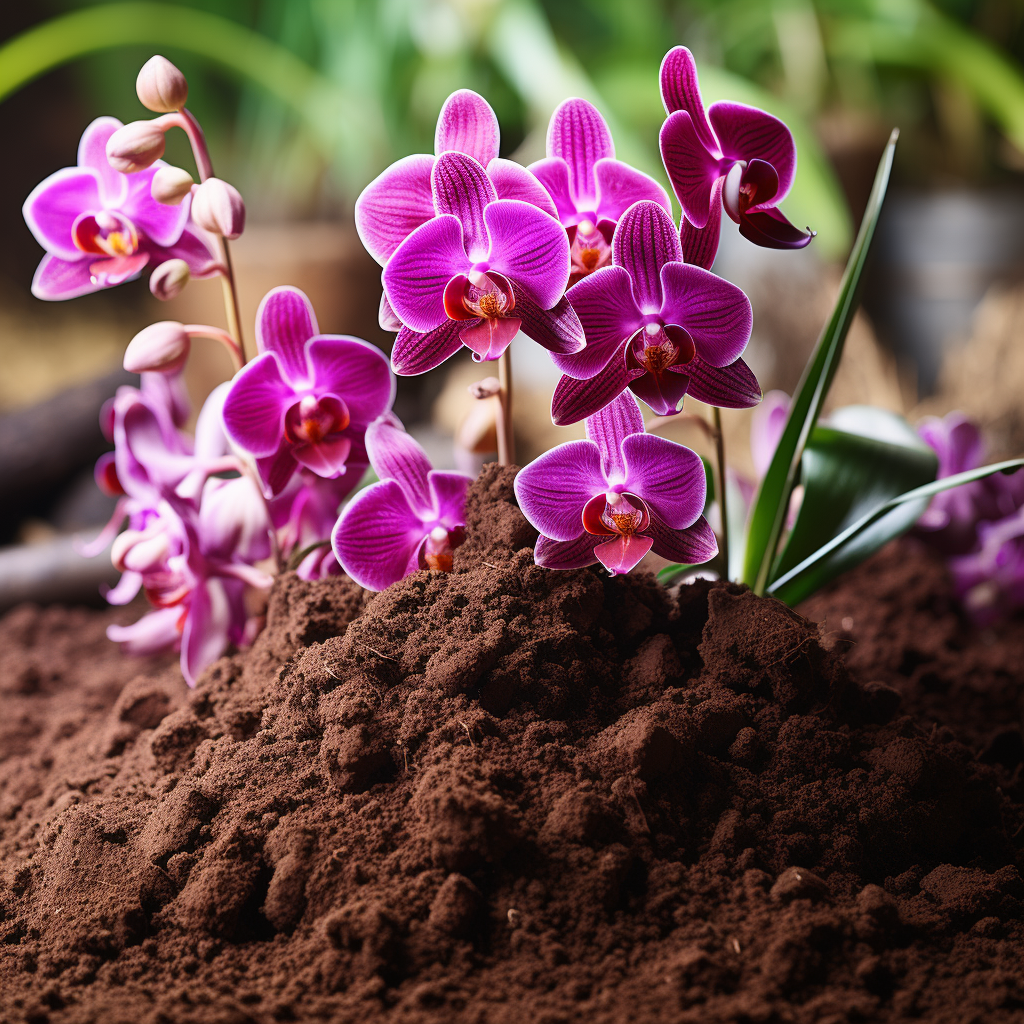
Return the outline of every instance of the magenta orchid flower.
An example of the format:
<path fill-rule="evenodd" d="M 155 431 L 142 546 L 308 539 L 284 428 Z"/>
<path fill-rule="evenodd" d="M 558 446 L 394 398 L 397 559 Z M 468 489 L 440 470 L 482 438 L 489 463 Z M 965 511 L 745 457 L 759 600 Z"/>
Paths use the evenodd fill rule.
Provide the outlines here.
<path fill-rule="evenodd" d="M 42 299 L 68 299 L 125 282 L 138 276 L 146 266 L 155 267 L 171 259 L 184 259 L 193 277 L 206 277 L 218 272 L 220 268 L 203 231 L 189 221 L 189 197 L 176 206 L 163 205 L 151 197 L 152 179 L 164 164 L 161 160 L 142 172 L 122 174 L 108 164 L 106 142 L 122 123 L 112 117 L 101 117 L 91 123 L 83 134 L 78 151 L 78 165 L 55 172 L 38 185 L 27 198 L 22 209 L 29 228 L 46 253 L 35 274 L 32 286 L 33 294 Z"/>
<path fill-rule="evenodd" d="M 631 394 L 622 394 L 586 420 L 587 440 L 567 442 L 545 453 L 518 473 L 513 487 L 524 515 L 541 534 L 535 549 L 536 564 L 555 569 L 574 569 L 599 562 L 613 574 L 628 573 L 649 550 L 676 563 L 699 564 L 717 554 L 716 537 L 702 514 L 706 497 L 706 481 L 703 465 L 696 453 L 672 441 L 645 433 L 639 406 Z"/>
<path fill-rule="evenodd" d="M 571 246 L 570 286 L 611 261 L 611 243 L 616 223 L 628 207 L 641 199 L 656 202 L 671 214 L 671 205 L 667 193 L 655 180 L 617 159 L 610 131 L 600 112 L 584 99 L 567 99 L 553 112 L 547 132 L 546 158 L 531 164 L 529 168 L 549 193 L 556 207 L 558 219 L 567 230 Z"/>
<path fill-rule="evenodd" d="M 756 380 L 740 356 L 751 334 L 752 318 L 750 303 L 740 289 L 700 267 L 684 262 L 679 237 L 670 215 L 658 204 L 642 200 L 629 208 L 620 220 L 612 241 L 612 264 L 591 274 L 570 289 L 567 296 L 584 327 L 588 343 L 582 352 L 555 360 L 565 375 L 556 387 L 552 402 L 552 418 L 556 424 L 568 424 L 593 415 L 628 388 L 661 416 L 676 413 L 686 393 L 707 404 L 729 408 L 751 407 L 762 397 Z"/>
<path fill-rule="evenodd" d="M 392 415 L 372 423 L 366 433 L 366 447 L 371 465 L 381 480 L 360 492 L 343 510 L 332 536 L 334 554 L 346 573 L 362 587 L 379 591 L 418 570 L 451 571 L 454 549 L 464 541 L 464 503 L 471 478 L 463 473 L 433 470 L 424 450 L 404 430 Z"/>
<path fill-rule="evenodd" d="M 269 497 L 282 492 L 299 465 L 326 479 L 346 474 L 349 461 L 362 468 L 367 464 L 362 439 L 367 425 L 392 407 L 396 387 L 385 354 L 371 344 L 353 337 L 320 334 L 312 307 L 304 293 L 294 287 L 279 287 L 266 294 L 257 313 L 257 343 L 260 354 L 236 374 L 224 405 L 224 424 L 230 439 L 253 456 Z"/>
<path fill-rule="evenodd" d="M 948 559 L 948 563 L 953 579 L 954 589 L 965 610 L 978 626 L 991 626 L 1024 606 L 1024 504 L 1012 514 L 993 522 L 979 522 L 977 530 L 977 550 Z"/>
<path fill-rule="evenodd" d="M 814 234 L 794 227 L 777 207 L 790 191 L 796 168 L 796 150 L 792 135 L 783 122 L 760 109 L 733 102 L 714 102 L 705 114 L 693 55 L 686 47 L 678 46 L 666 53 L 660 72 L 662 97 L 668 116 L 661 130 L 660 143 L 664 164 L 677 197 L 683 209 L 682 242 L 687 261 L 709 269 L 717 252 L 722 208 L 739 227 L 740 233 L 755 244 L 769 248 L 792 249 L 807 246 Z"/>
<path fill-rule="evenodd" d="M 456 152 L 446 152 L 437 157 L 430 172 L 436 216 L 419 227 L 399 245 L 385 265 L 382 276 L 388 306 L 402 326 L 392 352 L 392 364 L 397 374 L 419 374 L 435 367 L 466 345 L 478 361 L 499 358 L 520 329 L 555 355 L 574 353 L 584 348 L 585 340 L 579 321 L 563 295 L 569 276 L 569 245 L 566 232 L 556 219 L 530 202 L 500 198 L 490 177 L 475 158 Z"/>

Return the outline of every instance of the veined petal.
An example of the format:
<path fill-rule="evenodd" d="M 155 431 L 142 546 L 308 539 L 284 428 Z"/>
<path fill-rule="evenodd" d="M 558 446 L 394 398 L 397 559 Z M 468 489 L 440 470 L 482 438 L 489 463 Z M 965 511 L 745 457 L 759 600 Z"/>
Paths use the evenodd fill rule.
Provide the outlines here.
<path fill-rule="evenodd" d="M 625 484 L 627 490 L 640 496 L 648 505 L 671 529 L 681 529 L 691 526 L 703 512 L 706 496 L 706 479 L 703 465 L 698 455 L 688 448 L 665 438 L 635 431 L 622 440 L 622 450 L 626 466 Z"/>
<path fill-rule="evenodd" d="M 670 215 L 657 203 L 645 201 L 636 203 L 627 210 L 619 221 L 612 241 L 613 263 L 625 269 L 631 278 L 635 303 L 641 313 L 650 314 L 659 312 L 663 304 L 661 270 L 669 262 L 682 262 L 682 252 L 678 234 Z M 590 279 L 597 278 L 598 271 Z"/>
<path fill-rule="evenodd" d="M 418 553 L 426 534 L 423 523 L 410 506 L 404 490 L 396 480 L 383 480 L 364 489 L 343 510 L 332 535 L 332 544 L 335 555 L 346 573 L 359 585 L 372 590 L 382 590 L 418 569 Z"/>
<path fill-rule="evenodd" d="M 106 634 L 111 641 L 122 644 L 127 652 L 136 655 L 148 655 L 158 653 L 174 647 L 182 639 L 178 625 L 183 609 L 178 605 L 149 612 L 133 624 L 126 626 L 115 624 L 108 626 Z"/>
<path fill-rule="evenodd" d="M 419 375 L 434 368 L 463 348 L 459 333 L 466 325 L 465 321 L 449 320 L 432 330 L 424 333 L 415 332 L 404 326 L 400 329 L 391 352 L 391 364 L 395 373 L 401 375 Z"/>
<path fill-rule="evenodd" d="M 465 504 L 467 492 L 473 478 L 460 472 L 431 470 L 427 476 L 434 511 L 438 520 L 449 530 L 465 524 Z"/>
<path fill-rule="evenodd" d="M 752 328 L 752 312 L 749 300 L 738 287 L 693 264 L 675 262 L 664 265 L 660 274 L 665 299 L 660 313 L 665 323 L 681 325 L 691 336 L 700 359 L 712 365 L 722 367 L 734 362 L 746 347 Z"/>
<path fill-rule="evenodd" d="M 232 622 L 232 607 L 224 583 L 217 579 L 210 579 L 196 586 L 192 592 L 183 633 L 180 666 L 188 686 L 194 687 L 201 673 L 224 654 L 229 644 L 229 633 Z"/>
<path fill-rule="evenodd" d="M 167 164 L 158 160 L 155 165 L 144 171 L 123 176 L 127 183 L 127 193 L 121 210 L 144 235 L 156 246 L 165 247 L 177 242 L 188 221 L 191 202 L 191 196 L 186 196 L 178 205 L 169 205 L 157 202 L 151 195 L 151 183 L 158 170 Z"/>
<path fill-rule="evenodd" d="M 708 561 L 718 553 L 717 541 L 713 530 L 702 515 L 688 528 L 681 530 L 674 530 L 668 526 L 652 508 L 647 532 L 653 540 L 653 549 L 656 554 L 673 562 L 687 564 L 700 564 Z"/>
<path fill-rule="evenodd" d="M 311 369 L 307 362 L 305 346 L 307 341 L 318 333 L 317 321 L 310 301 L 302 291 L 292 286 L 281 286 L 273 289 L 265 295 L 261 302 L 256 315 L 256 336 L 259 353 L 274 352 L 278 359 L 284 378 L 296 385 L 307 384 L 311 378 Z"/>
<path fill-rule="evenodd" d="M 712 186 L 720 176 L 719 160 L 709 152 L 700 139 L 689 114 L 684 111 L 677 111 L 669 115 L 661 129 L 659 143 L 664 164 L 674 191 L 687 218 L 697 227 L 704 227 L 709 217 Z"/>
<path fill-rule="evenodd" d="M 557 541 L 542 535 L 538 538 L 534 552 L 535 563 L 543 567 L 558 570 L 566 570 L 582 568 L 599 561 L 593 551 L 599 539 L 584 531 L 580 536 L 568 541 Z"/>
<path fill-rule="evenodd" d="M 265 351 L 249 363 L 237 374 L 224 403 L 224 424 L 229 437 L 242 448 L 263 459 L 275 454 L 283 437 L 285 414 L 289 405 L 295 400 L 295 393 L 282 378 L 277 354 Z"/>
<path fill-rule="evenodd" d="M 601 455 L 597 445 L 588 439 L 560 444 L 539 457 L 519 472 L 514 481 L 515 495 L 525 516 L 538 531 L 553 539 L 567 541 L 577 538 L 581 525 L 583 508 L 590 499 L 606 490 L 608 486 L 601 468 Z"/>
<path fill-rule="evenodd" d="M 553 423 L 557 425 L 568 425 L 579 421 L 597 412 L 622 393 L 632 381 L 644 374 L 642 369 L 628 368 L 623 357 L 624 345 L 613 357 L 604 369 L 590 379 L 580 380 L 567 375 L 561 378 L 553 393 L 551 413 Z"/>
<path fill-rule="evenodd" d="M 714 263 L 720 242 L 722 209 L 722 192 L 724 179 L 718 177 L 712 188 L 708 218 L 704 228 L 697 228 L 683 215 L 680 227 L 680 240 L 685 262 L 696 265 L 710 271 Z"/>
<path fill-rule="evenodd" d="M 621 348 L 624 342 L 643 326 L 643 317 L 637 304 L 630 275 L 624 267 L 614 265 L 602 268 L 584 278 L 567 291 L 566 297 L 579 318 L 586 338 L 586 346 L 578 353 L 557 362 L 562 372 L 581 379 L 588 379 L 601 371 Z"/>
<path fill-rule="evenodd" d="M 421 446 L 409 435 L 393 417 L 384 417 L 371 424 L 366 431 L 365 443 L 370 462 L 380 479 L 396 481 L 408 496 L 410 506 L 424 521 L 432 518 L 434 508 L 428 476 L 432 469 L 429 459 Z"/>
<path fill-rule="evenodd" d="M 671 217 L 671 203 L 665 189 L 651 177 L 621 161 L 607 158 L 597 162 L 594 171 L 598 197 L 596 207 L 597 217 L 617 221 L 634 202 L 647 201 L 658 203 Z"/>
<path fill-rule="evenodd" d="M 50 175 L 36 186 L 25 200 L 22 211 L 27 225 L 39 244 L 50 253 L 69 261 L 76 261 L 84 255 L 74 244 L 72 226 L 76 218 L 86 211 L 100 209 L 101 203 L 97 172 L 87 168 L 70 167 L 62 169 Z"/>
<path fill-rule="evenodd" d="M 740 217 L 740 233 L 750 241 L 763 247 L 777 249 L 797 249 L 805 247 L 814 236 L 813 232 L 797 228 L 776 208 L 745 212 Z"/>
<path fill-rule="evenodd" d="M 463 228 L 457 216 L 446 215 L 436 217 L 413 232 L 397 249 L 384 267 L 382 278 L 390 305 L 404 325 L 415 331 L 428 332 L 444 324 L 448 319 L 443 300 L 444 290 L 451 278 L 459 274 L 466 274 L 471 267 L 463 242 Z"/>
<path fill-rule="evenodd" d="M 780 178 L 776 202 L 781 201 L 788 193 L 792 185 L 796 167 L 796 149 L 791 132 L 781 120 L 762 110 L 743 104 L 723 101 L 712 104 L 707 115 L 720 143 L 722 153 L 731 159 L 749 161 L 756 158 L 771 163 Z"/>
<path fill-rule="evenodd" d="M 539 181 L 551 198 L 557 211 L 557 218 L 564 226 L 571 226 L 579 220 L 580 216 L 570 189 L 569 168 L 565 161 L 560 158 L 551 157 L 540 160 L 529 165 L 529 169 Z"/>
<path fill-rule="evenodd" d="M 562 298 L 568 281 L 570 266 L 570 249 L 566 232 L 556 220 L 529 203 L 513 200 L 500 200 L 487 206 L 484 213 L 490 243 L 488 260 L 489 268 L 501 274 L 518 286 L 543 309 L 550 309 Z"/>
<path fill-rule="evenodd" d="M 450 95 L 440 111 L 435 131 L 435 154 L 439 156 L 447 152 L 459 152 L 472 157 L 485 167 L 498 155 L 500 135 L 498 122 L 493 110 L 483 97 L 469 89 L 460 89 Z"/>
<path fill-rule="evenodd" d="M 636 400 L 629 392 L 623 392 L 600 410 L 587 417 L 585 424 L 587 438 L 597 444 L 601 454 L 604 475 L 608 481 L 625 481 L 628 476 L 621 443 L 631 434 L 644 434 L 643 416 Z"/>
<path fill-rule="evenodd" d="M 521 165 L 511 160 L 495 158 L 487 166 L 487 173 L 494 186 L 499 199 L 510 199 L 524 201 L 536 206 L 557 220 L 558 213 L 551 197 L 545 188 L 531 172 Z"/>
<path fill-rule="evenodd" d="M 108 209 L 116 209 L 121 207 L 128 193 L 127 177 L 111 167 L 106 154 L 106 145 L 112 134 L 124 125 L 117 118 L 102 116 L 93 121 L 85 130 L 79 142 L 77 160 L 79 167 L 88 168 L 96 172 L 104 207 Z"/>
<path fill-rule="evenodd" d="M 755 377 L 742 358 L 724 367 L 713 367 L 697 356 L 685 368 L 691 379 L 687 392 L 695 399 L 709 405 L 731 409 L 749 408 L 757 405 L 761 400 L 761 389 Z"/>
<path fill-rule="evenodd" d="M 396 385 L 385 354 L 375 346 L 363 340 L 348 336 L 321 335 L 308 342 L 306 349 L 307 359 L 312 370 L 313 382 L 318 393 L 331 392 L 343 399 L 354 424 L 368 424 L 390 408 L 394 401 Z"/>
<path fill-rule="evenodd" d="M 692 53 L 685 46 L 676 46 L 667 53 L 662 62 L 660 70 L 661 95 L 668 115 L 676 111 L 685 111 L 689 113 L 699 139 L 706 148 L 713 151 L 718 146 L 709 125 L 700 91 L 696 66 Z"/>
<path fill-rule="evenodd" d="M 566 298 L 562 298 L 550 309 L 541 309 L 519 286 L 513 285 L 516 302 L 514 311 L 521 323 L 522 332 L 549 351 L 556 365 L 584 349 L 586 342 L 583 328 L 575 312 Z"/>
<path fill-rule="evenodd" d="M 365 187 L 355 203 L 355 222 L 357 231 L 364 246 L 374 259 L 383 266 L 398 247 L 411 233 L 435 215 L 430 179 L 435 157 L 423 154 L 416 154 L 399 159 Z"/>
<path fill-rule="evenodd" d="M 552 115 L 547 132 L 546 152 L 549 157 L 561 158 L 568 165 L 570 190 L 577 207 L 593 205 L 597 195 L 593 166 L 600 160 L 615 157 L 614 145 L 606 123 L 599 111 L 585 99 L 571 98 L 562 102 Z"/>
<path fill-rule="evenodd" d="M 89 266 L 91 261 L 87 258 L 76 261 L 69 261 L 53 255 L 46 255 L 39 264 L 33 278 L 31 289 L 35 297 L 46 300 L 62 300 L 77 297 L 100 289 L 103 286 L 93 279 Z"/>
<path fill-rule="evenodd" d="M 486 257 L 488 249 L 487 229 L 484 220 L 484 209 L 497 199 L 497 193 L 484 167 L 475 159 L 458 152 L 444 152 L 436 159 L 431 174 L 431 185 L 434 205 L 437 215 L 450 214 L 458 218 L 462 225 L 465 250 L 472 262 L 480 262 Z"/>

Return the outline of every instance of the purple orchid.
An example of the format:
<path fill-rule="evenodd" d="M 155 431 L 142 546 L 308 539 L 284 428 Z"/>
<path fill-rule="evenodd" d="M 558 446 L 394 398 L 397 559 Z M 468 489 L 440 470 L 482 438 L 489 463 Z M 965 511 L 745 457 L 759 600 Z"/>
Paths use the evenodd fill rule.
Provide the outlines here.
<path fill-rule="evenodd" d="M 977 533 L 978 543 L 977 550 L 950 558 L 948 562 L 957 595 L 966 611 L 978 626 L 991 626 L 1024 606 L 1024 504 L 1015 513 L 995 521 L 979 523 Z"/>
<path fill-rule="evenodd" d="M 122 123 L 112 117 L 100 117 L 88 126 L 79 144 L 78 165 L 55 172 L 37 186 L 24 202 L 23 213 L 30 230 L 46 252 L 34 276 L 32 293 L 42 299 L 68 299 L 125 282 L 139 275 L 146 266 L 158 266 L 171 259 L 184 259 L 193 277 L 207 277 L 221 270 L 204 233 L 189 221 L 190 200 L 186 197 L 178 206 L 163 205 L 151 197 L 152 178 L 165 164 L 160 160 L 147 170 L 125 175 L 113 169 L 106 156 L 106 142 Z"/>
<path fill-rule="evenodd" d="M 687 393 L 707 404 L 733 409 L 755 406 L 762 396 L 756 380 L 740 356 L 750 336 L 752 321 L 751 305 L 741 290 L 704 269 L 684 262 L 678 234 L 670 215 L 657 203 L 642 201 L 631 206 L 621 217 L 612 242 L 612 263 L 580 281 L 566 293 L 586 332 L 587 346 L 581 353 L 555 359 L 564 375 L 556 387 L 552 402 L 552 419 L 561 426 L 593 415 L 628 388 L 660 415 L 674 415 Z"/>
<path fill-rule="evenodd" d="M 334 554 L 346 573 L 361 586 L 379 591 L 420 569 L 451 571 L 453 550 L 464 541 L 464 505 L 471 478 L 463 473 L 433 470 L 424 450 L 406 432 L 392 415 L 373 422 L 366 432 L 366 447 L 371 464 L 381 481 L 364 489 L 344 508 L 332 536 Z"/>
<path fill-rule="evenodd" d="M 531 164 L 529 168 L 544 186 L 554 202 L 559 220 L 567 230 L 571 246 L 570 286 L 612 261 L 611 243 L 616 223 L 628 207 L 641 199 L 656 202 L 671 214 L 671 205 L 667 193 L 657 181 L 615 158 L 615 149 L 607 123 L 595 107 L 584 99 L 567 99 L 554 111 L 549 124 L 546 143 L 546 158 Z"/>
<path fill-rule="evenodd" d="M 716 537 L 702 514 L 706 497 L 706 481 L 703 465 L 696 453 L 672 441 L 645 433 L 639 405 L 632 395 L 622 394 L 586 420 L 587 440 L 567 442 L 545 453 L 518 473 L 513 487 L 524 515 L 541 534 L 535 549 L 536 564 L 555 569 L 573 569 L 600 562 L 613 574 L 630 572 L 649 550 L 676 563 L 697 564 L 709 560 L 717 553 Z"/>
<path fill-rule="evenodd" d="M 733 102 L 714 102 L 705 114 L 693 55 L 686 47 L 678 46 L 666 53 L 660 72 L 662 97 L 668 116 L 661 130 L 660 143 L 664 164 L 677 197 L 683 209 L 682 244 L 688 262 L 710 269 L 717 251 L 722 207 L 748 240 L 767 248 L 792 249 L 807 246 L 814 234 L 793 226 L 777 207 L 790 191 L 796 168 L 796 150 L 792 135 L 783 122 L 760 109 Z"/>
<path fill-rule="evenodd" d="M 260 354 L 236 375 L 224 405 L 224 423 L 229 437 L 256 458 L 257 468 L 269 496 L 281 493 L 300 465 L 321 477 L 335 478 L 347 472 L 347 464 L 366 467 L 363 437 L 367 425 L 392 407 L 396 387 L 385 355 L 373 345 L 353 337 L 320 334 L 312 307 L 304 293 L 293 287 L 279 287 L 266 294 L 257 313 L 257 343 Z"/>
<path fill-rule="evenodd" d="M 520 329 L 555 355 L 576 353 L 586 345 L 582 327 L 564 295 L 569 275 L 569 245 L 566 232 L 556 219 L 528 201 L 499 198 L 493 182 L 476 159 L 457 152 L 444 152 L 432 163 L 431 180 L 436 216 L 416 229 L 397 247 L 384 267 L 382 277 L 388 308 L 402 325 L 392 352 L 392 364 L 397 374 L 419 374 L 435 367 L 466 345 L 478 361 L 499 358 Z"/>

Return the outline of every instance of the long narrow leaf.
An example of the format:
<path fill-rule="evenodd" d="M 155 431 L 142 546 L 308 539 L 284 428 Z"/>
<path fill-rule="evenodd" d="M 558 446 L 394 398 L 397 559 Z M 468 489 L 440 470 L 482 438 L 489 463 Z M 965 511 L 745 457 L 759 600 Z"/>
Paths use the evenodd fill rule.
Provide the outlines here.
<path fill-rule="evenodd" d="M 743 579 L 756 593 L 763 594 L 769 582 L 769 574 L 784 524 L 791 494 L 796 481 L 803 449 L 820 413 L 837 368 L 845 339 L 858 304 L 862 276 L 889 179 L 898 131 L 894 130 L 882 156 L 860 228 L 846 267 L 833 313 L 820 338 L 792 402 L 787 423 L 771 464 L 758 490 L 748 530 Z"/>
<path fill-rule="evenodd" d="M 999 472 L 1008 472 L 1024 467 L 1024 459 L 1014 459 L 949 476 L 909 491 L 879 506 L 774 582 L 766 592 L 792 605 L 799 603 L 832 579 L 864 560 L 888 542 L 911 527 L 933 495 Z"/>

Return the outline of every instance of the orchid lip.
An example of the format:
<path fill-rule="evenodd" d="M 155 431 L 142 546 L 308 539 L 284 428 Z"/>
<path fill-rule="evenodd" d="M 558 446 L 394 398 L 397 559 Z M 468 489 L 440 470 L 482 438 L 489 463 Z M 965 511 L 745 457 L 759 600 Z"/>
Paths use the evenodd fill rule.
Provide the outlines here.
<path fill-rule="evenodd" d="M 285 433 L 289 441 L 295 444 L 317 444 L 329 436 L 345 429 L 350 424 L 350 414 L 346 403 L 338 397 L 333 395 L 318 396 L 310 394 L 305 396 L 288 410 L 285 417 Z"/>
<path fill-rule="evenodd" d="M 729 170 L 726 176 L 722 193 L 724 207 L 729 215 L 734 221 L 738 221 L 741 211 L 741 180 L 746 167 L 746 161 L 736 161 Z"/>
<path fill-rule="evenodd" d="M 633 335 L 628 351 L 628 363 L 632 363 L 657 377 L 666 370 L 682 367 L 690 363 L 696 357 L 696 348 L 691 336 L 686 329 L 674 324 L 662 324 L 657 321 L 651 321 Z"/>
<path fill-rule="evenodd" d="M 588 501 L 582 512 L 582 523 L 586 532 L 598 536 L 630 536 L 645 531 L 650 523 L 650 514 L 647 504 L 638 496 L 630 492 L 620 492 L 611 491 L 594 496 Z"/>
<path fill-rule="evenodd" d="M 88 212 L 78 215 L 72 226 L 72 238 L 75 245 L 81 252 L 88 254 L 115 257 L 131 256 L 139 249 L 139 233 L 130 219 L 116 212 L 102 210 L 95 212 Z"/>
<path fill-rule="evenodd" d="M 510 282 L 502 275 L 496 272 L 474 268 L 466 275 L 455 275 L 445 287 L 443 300 L 446 313 L 451 320 L 492 319 L 509 316 L 515 308 L 515 296 Z"/>

